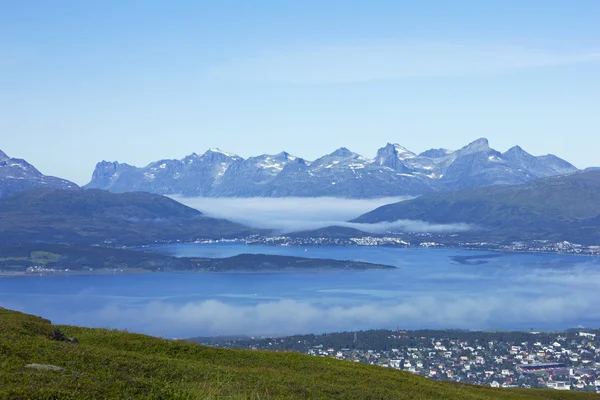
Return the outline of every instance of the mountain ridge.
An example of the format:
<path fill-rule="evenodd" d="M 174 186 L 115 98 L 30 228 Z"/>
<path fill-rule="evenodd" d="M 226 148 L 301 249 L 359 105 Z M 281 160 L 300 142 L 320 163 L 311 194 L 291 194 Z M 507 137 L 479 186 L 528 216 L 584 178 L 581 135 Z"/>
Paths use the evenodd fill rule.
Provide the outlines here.
<path fill-rule="evenodd" d="M 164 196 L 143 192 L 132 192 L 117 194 L 98 189 L 78 190 L 38 188 L 13 194 L 0 199 L 0 243 L 30 243 L 34 242 L 51 243 L 128 245 L 145 244 L 166 241 L 184 241 L 189 242 L 201 239 L 218 239 L 232 237 L 243 237 L 258 232 L 242 225 L 222 219 L 210 218 L 198 211 Z"/>
<path fill-rule="evenodd" d="M 211 149 L 201 155 L 194 153 L 179 160 L 159 160 L 139 168 L 125 163 L 102 161 L 97 164 L 90 182 L 84 187 L 104 189 L 117 193 L 132 191 L 146 191 L 159 194 L 193 196 L 224 197 L 246 197 L 329 196 L 355 198 L 369 198 L 391 196 L 414 196 L 441 191 L 498 184 L 518 184 L 549 176 L 560 175 L 577 171 L 577 167 L 553 155 L 533 156 L 517 145 L 503 153 L 490 148 L 488 139 L 480 138 L 457 150 L 431 149 L 417 154 L 396 143 L 389 143 L 378 150 L 374 158 L 367 158 L 344 147 L 311 161 L 283 152 L 271 155 L 266 154 L 245 158 L 216 149 Z"/>
<path fill-rule="evenodd" d="M 79 186 L 72 182 L 56 177 L 44 175 L 32 165 L 22 159 L 9 157 L 7 154 L 0 150 L 0 198 L 29 189 L 42 188 L 79 189 Z"/>

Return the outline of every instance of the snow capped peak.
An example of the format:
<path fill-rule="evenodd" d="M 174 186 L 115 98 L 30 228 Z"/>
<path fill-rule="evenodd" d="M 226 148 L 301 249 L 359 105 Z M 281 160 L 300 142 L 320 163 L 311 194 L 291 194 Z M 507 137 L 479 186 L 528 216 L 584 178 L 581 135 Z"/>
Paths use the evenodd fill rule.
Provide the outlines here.
<path fill-rule="evenodd" d="M 211 148 L 204 154 L 206 155 L 210 153 L 215 153 L 222 154 L 228 157 L 235 158 L 240 158 L 236 154 L 225 152 L 221 150 L 218 148 Z"/>
<path fill-rule="evenodd" d="M 211 164 L 218 163 L 224 163 L 228 165 L 236 162 L 240 162 L 244 160 L 244 159 L 236 155 L 236 154 L 224 152 L 217 148 L 211 148 L 201 155 L 197 159 L 201 163 L 207 163 Z M 192 164 L 197 158 L 188 158 L 188 163 Z M 220 165 L 218 168 L 221 169 Z"/>
<path fill-rule="evenodd" d="M 416 154 L 410 151 L 404 147 L 398 144 L 387 143 L 386 146 L 378 150 L 377 159 L 379 160 L 383 157 L 388 158 L 386 157 L 391 157 L 396 158 L 400 160 L 403 160 L 416 157 Z"/>
<path fill-rule="evenodd" d="M 400 145 L 388 143 L 386 146 L 378 150 L 375 162 L 381 166 L 390 168 L 396 171 L 403 172 L 405 173 L 409 171 L 408 167 L 403 163 L 403 160 L 415 157 L 415 154 L 409 151 Z"/>
<path fill-rule="evenodd" d="M 416 157 L 416 154 L 410 151 L 404 147 L 398 144 L 392 144 L 388 143 L 386 147 L 389 146 L 393 146 L 394 149 L 396 153 L 396 156 L 401 160 L 403 160 Z"/>
<path fill-rule="evenodd" d="M 0 150 L 0 160 L 4 161 L 10 159 L 4 152 Z"/>
<path fill-rule="evenodd" d="M 258 167 L 263 169 L 270 170 L 273 172 L 278 172 L 282 170 L 289 160 L 281 153 L 275 155 L 267 155 L 267 154 L 259 156 L 249 160 L 255 160 Z"/>
<path fill-rule="evenodd" d="M 348 148 L 342 147 L 327 155 L 321 157 L 310 164 L 312 170 L 334 170 L 338 171 L 345 170 L 352 170 L 356 168 L 363 168 L 367 165 L 373 163 L 373 160 L 369 159 L 351 151 Z"/>

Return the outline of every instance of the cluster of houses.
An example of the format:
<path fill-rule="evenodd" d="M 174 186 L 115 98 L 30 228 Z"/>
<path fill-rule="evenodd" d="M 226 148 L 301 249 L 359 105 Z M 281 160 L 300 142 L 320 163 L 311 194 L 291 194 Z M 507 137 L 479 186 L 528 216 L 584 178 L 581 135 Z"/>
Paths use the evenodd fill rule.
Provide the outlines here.
<path fill-rule="evenodd" d="M 381 246 L 430 248 L 431 247 L 453 247 L 484 250 L 495 250 L 519 252 L 536 252 L 570 254 L 598 256 L 600 252 L 600 246 L 588 246 L 564 241 L 554 242 L 543 240 L 535 240 L 527 242 L 514 242 L 506 244 L 487 242 L 466 242 L 456 241 L 457 234 L 452 235 L 424 233 L 411 233 L 407 235 L 395 234 L 388 236 L 368 236 L 352 238 L 338 237 L 302 237 L 280 236 L 267 237 L 257 236 L 246 238 L 242 242 L 251 245 L 302 246 Z"/>
<path fill-rule="evenodd" d="M 480 242 L 473 243 L 469 242 L 465 243 L 460 243 L 458 247 L 477 249 L 498 250 L 518 252 L 533 252 L 552 253 L 597 256 L 600 255 L 600 246 L 590 245 L 588 246 L 564 241 L 554 242 L 546 240 L 535 240 L 528 242 L 513 242 L 509 244 L 497 244 L 486 242 Z"/>
<path fill-rule="evenodd" d="M 355 333 L 352 345 L 347 345 L 348 340 L 337 340 L 335 336 L 345 334 L 307 335 L 299 337 L 261 339 L 217 343 L 218 346 L 285 351 L 296 351 L 316 356 L 369 364 L 406 371 L 438 380 L 447 380 L 502 388 L 546 388 L 561 390 L 600 392 L 600 331 L 580 331 L 555 333 L 524 332 L 518 333 L 500 333 L 470 332 L 464 335 L 451 331 L 430 331 L 371 331 Z M 347 343 L 344 347 L 323 344 L 336 342 Z M 361 336 L 369 335 L 368 339 L 361 341 Z M 365 348 L 365 341 L 369 343 L 370 349 Z"/>
<path fill-rule="evenodd" d="M 545 344 L 534 340 L 517 344 L 491 341 L 486 344 L 474 344 L 469 341 L 434 339 L 427 345 L 402 348 L 393 348 L 387 351 L 338 349 L 329 348 L 325 349 L 318 345 L 307 350 L 307 354 L 360 362 L 408 371 L 435 379 L 439 379 L 505 388 L 550 388 L 558 390 L 600 391 L 600 342 L 593 333 L 579 332 L 579 340 L 568 340 L 563 336 L 558 336 L 552 344 Z"/>
<path fill-rule="evenodd" d="M 47 267 L 43 265 L 34 265 L 36 266 L 31 266 L 26 269 L 25 274 L 30 275 L 35 275 L 52 274 L 58 272 L 68 272 L 71 270 L 67 269 L 58 269 L 50 267 Z"/>

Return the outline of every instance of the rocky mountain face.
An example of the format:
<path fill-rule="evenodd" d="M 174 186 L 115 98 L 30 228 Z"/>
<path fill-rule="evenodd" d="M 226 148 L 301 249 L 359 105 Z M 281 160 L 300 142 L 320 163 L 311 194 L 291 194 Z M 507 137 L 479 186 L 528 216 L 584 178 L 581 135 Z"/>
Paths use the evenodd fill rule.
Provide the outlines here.
<path fill-rule="evenodd" d="M 214 148 L 201 155 L 193 154 L 181 160 L 161 160 L 140 168 L 125 164 L 104 161 L 97 164 L 91 182 L 85 187 L 105 189 L 113 192 L 146 191 L 161 194 L 179 194 L 189 196 L 236 197 L 333 196 L 355 198 L 369 198 L 389 196 L 413 196 L 440 191 L 500 184 L 518 184 L 545 177 L 576 172 L 577 168 L 556 156 L 550 155 L 536 157 L 515 146 L 503 154 L 491 148 L 487 140 L 481 138 L 458 150 L 432 149 L 418 155 L 397 144 L 388 144 L 379 150 L 373 159 L 364 157 L 345 148 L 341 148 L 314 161 L 308 161 L 284 152 L 274 155 L 263 155 L 246 159 Z"/>
<path fill-rule="evenodd" d="M 44 175 L 29 163 L 21 159 L 11 158 L 0 150 L 0 198 L 4 197 L 11 194 L 34 188 L 48 188 L 71 189 L 76 189 L 79 187 L 74 183 L 54 177 Z"/>

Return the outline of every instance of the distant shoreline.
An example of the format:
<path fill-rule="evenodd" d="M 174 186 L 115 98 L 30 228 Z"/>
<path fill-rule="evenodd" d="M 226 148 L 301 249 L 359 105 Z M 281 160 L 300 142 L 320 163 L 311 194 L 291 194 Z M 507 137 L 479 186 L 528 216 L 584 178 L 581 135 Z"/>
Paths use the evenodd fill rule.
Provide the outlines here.
<path fill-rule="evenodd" d="M 212 274 L 219 273 L 233 274 L 316 273 L 381 270 L 390 270 L 398 267 L 373 263 L 365 263 L 348 260 L 332 260 L 307 257 L 300 257 L 278 256 L 270 254 L 259 254 L 268 258 L 278 257 L 287 258 L 295 258 L 308 261 L 320 261 L 325 265 L 329 261 L 339 265 L 319 267 L 294 267 L 289 265 L 279 268 L 263 267 L 234 269 L 227 266 L 190 269 L 168 270 L 152 270 L 136 268 L 125 268 L 121 269 L 101 268 L 82 271 L 70 269 L 69 271 L 60 270 L 35 272 L 15 271 L 0 269 L 0 278 L 28 277 L 68 276 L 91 275 L 125 275 L 148 274 Z M 203 243 L 194 242 L 176 243 L 160 243 L 128 247 L 124 249 L 136 252 L 156 246 L 176 244 L 184 245 L 195 244 L 201 245 L 220 244 L 243 244 L 249 246 L 287 247 L 302 248 L 337 247 L 369 248 L 374 247 L 425 250 L 460 250 L 470 252 L 482 252 L 495 253 L 491 255 L 469 255 L 450 257 L 451 262 L 463 265 L 485 265 L 488 258 L 494 258 L 501 255 L 520 254 L 535 254 L 598 257 L 600 254 L 585 254 L 568 252 L 507 249 L 489 248 L 485 247 L 439 246 L 431 247 L 386 245 L 366 246 L 342 244 L 269 244 L 247 243 L 241 241 L 233 243 L 229 242 L 223 243 L 219 242 Z M 185 259 L 201 259 L 214 261 L 226 260 L 230 257 L 217 258 L 168 256 L 158 251 L 144 252 L 172 258 Z M 345 267 L 339 264 L 345 262 L 351 267 Z M 364 267 L 357 267 L 360 263 Z"/>
<path fill-rule="evenodd" d="M 234 241 L 221 242 L 217 241 L 205 242 L 196 242 L 198 241 L 186 242 L 156 243 L 148 245 L 139 245 L 124 247 L 126 248 L 139 250 L 156 246 L 169 245 L 183 245 L 194 244 L 198 245 L 223 244 L 231 244 L 229 245 L 242 244 L 248 246 L 283 247 L 306 248 L 333 247 L 374 248 L 380 247 L 385 248 L 413 249 L 422 250 L 457 250 L 478 251 L 502 253 L 510 254 L 514 253 L 521 254 L 545 254 L 560 255 L 579 256 L 600 257 L 600 251 L 597 253 L 580 253 L 560 251 L 538 250 L 512 249 L 502 249 L 495 247 L 475 247 L 450 245 L 439 243 L 440 246 L 425 247 L 417 245 L 402 246 L 391 244 L 372 245 L 342 244 L 329 243 L 319 244 L 308 243 L 290 244 L 262 243 L 249 243 L 242 240 Z"/>
<path fill-rule="evenodd" d="M 6 278 L 31 277 L 40 277 L 91 276 L 96 275 L 100 276 L 117 275 L 121 276 L 126 275 L 146 275 L 150 274 L 161 275 L 170 274 L 174 275 L 197 274 L 274 274 L 301 273 L 318 273 L 351 272 L 386 271 L 400 269 L 397 267 L 391 267 L 389 268 L 355 269 L 331 268 L 305 268 L 270 270 L 235 270 L 213 271 L 209 270 L 169 271 L 160 271 L 160 272 L 144 270 L 125 270 L 117 272 L 110 270 L 84 271 L 58 271 L 46 273 L 30 273 L 22 272 L 14 273 L 0 270 L 0 279 Z"/>

